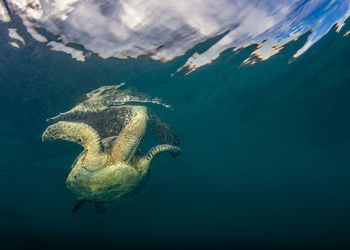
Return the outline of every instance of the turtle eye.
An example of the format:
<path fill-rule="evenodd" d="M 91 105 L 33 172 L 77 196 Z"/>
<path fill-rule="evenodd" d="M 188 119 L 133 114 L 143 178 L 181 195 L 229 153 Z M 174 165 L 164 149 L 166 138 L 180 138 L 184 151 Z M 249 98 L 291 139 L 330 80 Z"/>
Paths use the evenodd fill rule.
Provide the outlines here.
<path fill-rule="evenodd" d="M 79 138 L 77 141 L 79 143 L 83 142 L 81 141 L 83 140 Z"/>

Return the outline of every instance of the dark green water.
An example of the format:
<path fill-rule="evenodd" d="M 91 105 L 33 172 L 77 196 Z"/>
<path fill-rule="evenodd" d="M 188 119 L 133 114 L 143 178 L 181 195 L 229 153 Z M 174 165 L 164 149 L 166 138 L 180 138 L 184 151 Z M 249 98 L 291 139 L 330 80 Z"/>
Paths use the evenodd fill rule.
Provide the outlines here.
<path fill-rule="evenodd" d="M 239 66 L 255 45 L 242 50 L 236 55 L 226 50 L 219 59 L 187 76 L 182 72 L 169 77 L 192 53 L 164 64 L 143 56 L 136 60 L 101 59 L 94 55 L 84 63 L 74 61 L 63 53 L 50 51 L 44 46 L 25 36 L 28 45 L 20 50 L 7 46 L 6 24 L 0 24 L 0 151 L 1 229 L 2 249 L 26 248 L 31 249 L 101 248 L 120 249 L 136 247 L 185 248 L 189 247 L 208 248 L 286 248 L 327 249 L 349 248 L 350 218 L 350 164 L 349 160 L 350 146 L 350 54 L 348 37 L 343 37 L 343 33 L 350 28 L 349 21 L 339 34 L 332 30 L 300 58 L 289 65 L 288 60 L 303 44 L 308 34 L 289 44 L 280 53 L 268 60 L 249 67 Z M 174 128 L 181 140 L 182 155 L 176 159 L 164 154 L 153 160 L 151 178 L 146 189 L 137 196 L 119 201 L 105 214 L 96 214 L 92 206 L 84 206 L 78 213 L 72 214 L 71 207 L 74 197 L 65 190 L 65 180 L 70 166 L 81 150 L 79 146 L 66 142 L 42 143 L 41 135 L 47 125 L 45 120 L 74 106 L 78 97 L 103 85 L 124 82 L 150 95 L 159 97 L 174 107 L 173 111 L 155 107 L 158 114 Z M 210 41 L 195 48 L 191 52 L 210 45 Z M 142 148 L 152 147 L 145 141 Z"/>

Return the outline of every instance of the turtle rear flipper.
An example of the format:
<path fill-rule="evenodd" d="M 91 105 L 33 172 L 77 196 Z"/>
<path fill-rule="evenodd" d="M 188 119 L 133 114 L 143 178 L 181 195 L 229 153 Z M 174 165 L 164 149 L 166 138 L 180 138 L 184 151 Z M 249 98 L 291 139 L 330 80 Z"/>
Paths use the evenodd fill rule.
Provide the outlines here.
<path fill-rule="evenodd" d="M 112 204 L 112 202 L 96 202 L 95 204 L 96 212 L 99 213 L 105 213 Z"/>
<path fill-rule="evenodd" d="M 152 134 L 155 139 L 162 144 L 167 144 L 177 146 L 181 145 L 178 137 L 175 133 L 173 129 L 166 123 L 161 121 L 159 117 L 155 114 L 153 110 L 149 109 L 149 126 Z"/>
<path fill-rule="evenodd" d="M 75 202 L 73 204 L 72 208 L 72 212 L 77 212 L 80 208 L 86 201 L 85 199 L 78 197 L 80 198 L 77 198 Z"/>

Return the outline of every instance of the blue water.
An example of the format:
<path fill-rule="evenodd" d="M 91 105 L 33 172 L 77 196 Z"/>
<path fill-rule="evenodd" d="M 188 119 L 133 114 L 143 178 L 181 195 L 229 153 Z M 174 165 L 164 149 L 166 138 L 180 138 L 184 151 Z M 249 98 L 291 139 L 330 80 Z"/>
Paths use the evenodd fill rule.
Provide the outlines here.
<path fill-rule="evenodd" d="M 6 24 L 0 23 L 0 162 L 1 218 L 0 227 L 1 249 L 102 248 L 118 249 L 131 248 L 262 248 L 266 249 L 303 248 L 349 249 L 350 217 L 349 153 L 350 149 L 350 89 L 349 38 L 342 35 L 350 26 L 348 21 L 340 33 L 335 33 L 335 27 L 309 50 L 291 64 L 288 60 L 305 42 L 310 32 L 290 43 L 278 54 L 266 61 L 248 67 L 239 65 L 253 51 L 255 44 L 234 54 L 229 50 L 222 53 L 219 59 L 186 76 L 184 71 L 170 76 L 195 51 L 210 45 L 210 40 L 194 48 L 183 56 L 167 63 L 152 60 L 146 56 L 128 60 L 110 59 L 104 60 L 93 54 L 85 63 L 75 61 L 63 53 L 49 51 L 46 46 L 36 42 L 28 35 L 24 35 L 28 45 L 20 50 L 7 45 Z M 172 106 L 173 110 L 155 106 L 156 113 L 173 127 L 181 141 L 182 156 L 175 158 L 163 153 L 152 162 L 151 180 L 140 195 L 118 201 L 104 215 L 96 214 L 93 207 L 86 205 L 77 213 L 70 212 L 74 197 L 65 190 L 65 181 L 69 168 L 81 150 L 80 146 L 67 142 L 42 143 L 41 134 L 47 126 L 45 120 L 75 106 L 78 97 L 103 85 L 122 82 L 152 96 L 160 97 Z M 152 146 L 147 139 L 140 147 L 146 149 Z M 19 31 L 24 29 L 17 19 Z"/>

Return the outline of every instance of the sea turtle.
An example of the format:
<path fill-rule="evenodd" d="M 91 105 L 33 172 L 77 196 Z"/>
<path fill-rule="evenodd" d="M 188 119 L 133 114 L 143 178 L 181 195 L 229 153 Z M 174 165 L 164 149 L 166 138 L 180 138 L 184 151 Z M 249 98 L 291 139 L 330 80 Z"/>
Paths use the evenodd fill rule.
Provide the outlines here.
<path fill-rule="evenodd" d="M 66 188 L 78 197 L 72 209 L 73 211 L 77 211 L 83 203 L 87 201 L 95 204 L 97 212 L 104 212 L 112 203 L 115 200 L 138 193 L 145 185 L 149 178 L 150 164 L 154 156 L 159 153 L 166 151 L 170 152 L 173 156 L 177 156 L 181 151 L 179 147 L 173 144 L 161 144 L 150 149 L 146 155 L 141 154 L 138 147 L 146 131 L 147 123 L 149 119 L 149 112 L 147 106 L 133 105 L 121 105 L 102 109 L 98 112 L 87 115 L 85 111 L 83 112 L 76 110 L 68 115 L 56 119 L 58 122 L 48 127 L 45 131 L 42 136 L 43 141 L 50 139 L 62 139 L 72 141 L 82 145 L 85 149 L 77 158 L 73 164 L 66 181 Z M 161 130 L 165 128 L 165 134 L 169 133 L 167 126 L 158 121 Z M 115 127 L 109 124 L 101 126 L 105 118 L 108 123 L 115 122 Z M 167 139 L 169 136 L 161 137 L 162 140 Z M 112 117 L 122 117 L 119 120 Z M 77 112 L 81 112 L 78 115 L 73 114 Z M 172 133 L 169 138 L 173 138 Z M 100 137 L 102 133 L 104 137 Z"/>

